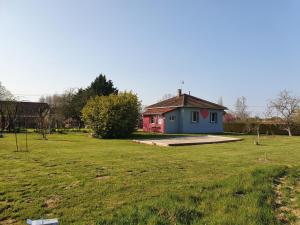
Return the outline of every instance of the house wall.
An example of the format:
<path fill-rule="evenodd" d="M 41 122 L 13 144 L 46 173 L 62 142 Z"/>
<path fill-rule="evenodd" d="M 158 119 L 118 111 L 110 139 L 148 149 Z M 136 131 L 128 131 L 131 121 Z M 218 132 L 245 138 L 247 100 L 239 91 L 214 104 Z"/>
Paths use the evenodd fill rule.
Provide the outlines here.
<path fill-rule="evenodd" d="M 224 132 L 223 123 L 223 111 L 221 110 L 208 110 L 208 115 L 205 119 L 201 113 L 199 108 L 182 108 L 180 109 L 181 121 L 180 132 L 185 133 L 222 133 Z M 191 117 L 192 111 L 198 111 L 199 113 L 199 120 L 197 123 L 193 123 Z M 210 112 L 216 112 L 217 114 L 217 123 L 210 123 L 210 115 L 209 117 Z"/>
<path fill-rule="evenodd" d="M 205 118 L 203 117 L 199 108 L 179 108 L 179 109 L 166 113 L 165 113 L 164 117 L 160 116 L 155 116 L 154 119 L 155 123 L 153 124 L 150 123 L 150 116 L 143 116 L 143 130 L 146 132 L 172 133 L 224 133 L 223 122 L 223 110 L 208 110 L 208 116 Z M 193 123 L 191 117 L 192 111 L 199 111 L 199 120 L 197 123 Z M 217 123 L 210 123 L 210 119 L 209 112 L 217 112 Z M 170 116 L 175 115 L 175 120 L 170 122 Z M 160 118 L 160 123 L 158 122 Z"/>
<path fill-rule="evenodd" d="M 180 109 L 179 109 L 172 111 L 165 114 L 165 133 L 180 133 L 180 122 L 181 120 Z M 175 116 L 175 120 L 173 121 L 170 120 L 170 116 Z"/>
<path fill-rule="evenodd" d="M 199 108 L 181 108 L 165 114 L 165 132 L 168 133 L 222 133 L 224 132 L 223 125 L 223 111 L 221 110 L 208 110 L 208 115 L 205 119 L 202 115 Z M 191 117 L 192 111 L 198 111 L 199 113 L 199 120 L 197 123 L 193 123 Z M 210 123 L 210 112 L 216 112 L 217 114 L 217 123 Z M 176 116 L 175 117 L 175 121 L 170 121 L 169 117 L 172 115 Z"/>
<path fill-rule="evenodd" d="M 165 131 L 165 120 L 163 116 L 155 115 L 154 118 L 154 123 L 150 123 L 151 119 L 150 121 L 151 116 L 143 116 L 143 130 L 146 132 L 155 132 L 164 133 Z"/>

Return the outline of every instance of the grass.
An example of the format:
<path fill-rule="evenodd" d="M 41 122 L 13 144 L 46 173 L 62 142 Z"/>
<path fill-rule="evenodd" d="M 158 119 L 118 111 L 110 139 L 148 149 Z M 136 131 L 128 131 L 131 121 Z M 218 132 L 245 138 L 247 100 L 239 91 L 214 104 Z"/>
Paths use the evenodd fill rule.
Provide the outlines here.
<path fill-rule="evenodd" d="M 263 224 L 270 225 L 281 224 L 276 218 L 274 184 L 275 179 L 289 173 L 289 179 L 297 178 L 300 164 L 300 137 L 266 136 L 261 138 L 262 144 L 258 146 L 253 144 L 254 136 L 243 136 L 244 140 L 239 142 L 220 144 L 173 147 L 165 147 L 151 146 L 133 143 L 129 140 L 103 140 L 90 138 L 86 133 L 73 133 L 71 134 L 56 134 L 50 135 L 48 140 L 41 140 L 37 134 L 29 134 L 29 152 L 15 152 L 14 136 L 6 134 L 0 141 L 0 224 L 25 224 L 26 218 L 59 218 L 60 224 L 217 224 Z M 134 138 L 149 138 L 149 135 L 136 134 Z M 20 133 L 19 138 L 23 148 L 25 138 Z"/>

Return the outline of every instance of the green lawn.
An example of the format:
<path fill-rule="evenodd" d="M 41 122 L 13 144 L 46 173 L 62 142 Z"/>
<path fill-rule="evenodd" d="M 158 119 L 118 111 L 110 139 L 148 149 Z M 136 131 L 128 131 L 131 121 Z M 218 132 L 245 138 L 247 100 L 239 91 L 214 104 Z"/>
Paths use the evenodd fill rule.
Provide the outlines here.
<path fill-rule="evenodd" d="M 298 179 L 298 173 L 300 166 L 300 137 L 271 136 L 261 137 L 262 145 L 258 146 L 253 144 L 254 136 L 244 136 L 244 141 L 232 143 L 175 147 L 164 147 L 150 146 L 133 143 L 129 140 L 103 140 L 90 138 L 87 134 L 56 134 L 49 136 L 49 140 L 41 140 L 37 134 L 29 134 L 29 152 L 15 152 L 14 135 L 7 135 L 0 139 L 0 224 L 25 224 L 25 218 L 59 218 L 60 224 L 201 224 L 252 224 L 281 224 L 275 217 L 275 206 L 274 179 L 290 173 L 289 179 Z M 24 135 L 18 136 L 24 148 Z M 265 152 L 268 157 L 265 161 Z"/>

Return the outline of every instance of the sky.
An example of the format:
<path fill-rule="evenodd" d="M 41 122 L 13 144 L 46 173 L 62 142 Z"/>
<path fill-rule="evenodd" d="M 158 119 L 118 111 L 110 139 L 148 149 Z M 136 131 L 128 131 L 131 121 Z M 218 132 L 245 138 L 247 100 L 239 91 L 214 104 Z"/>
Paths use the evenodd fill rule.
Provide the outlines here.
<path fill-rule="evenodd" d="M 87 87 L 101 72 L 111 79 L 119 90 L 137 93 L 143 104 L 148 105 L 154 103 L 167 93 L 175 94 L 179 87 L 185 92 L 216 103 L 221 96 L 225 106 L 232 109 L 238 96 L 245 96 L 252 115 L 259 115 L 263 113 L 269 100 L 275 97 L 283 89 L 291 90 L 295 95 L 300 95 L 300 12 L 300 1 L 296 0 L 186 0 L 94 0 L 0 0 L 0 82 L 21 100 L 36 101 L 42 95 L 58 94 L 69 88 Z"/>

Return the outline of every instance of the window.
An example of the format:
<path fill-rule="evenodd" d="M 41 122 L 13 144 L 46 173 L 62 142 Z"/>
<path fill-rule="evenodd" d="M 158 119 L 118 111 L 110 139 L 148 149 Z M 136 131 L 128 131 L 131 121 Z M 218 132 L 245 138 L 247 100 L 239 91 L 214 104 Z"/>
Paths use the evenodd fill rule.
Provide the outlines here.
<path fill-rule="evenodd" d="M 210 123 L 217 123 L 217 113 L 215 112 L 211 112 L 210 115 Z"/>
<path fill-rule="evenodd" d="M 174 120 L 175 122 L 175 115 L 170 115 L 169 120 L 173 122 Z"/>
<path fill-rule="evenodd" d="M 192 112 L 192 116 L 191 120 L 193 123 L 197 123 L 199 120 L 199 112 L 198 111 L 194 111 Z"/>
<path fill-rule="evenodd" d="M 164 120 L 162 116 L 159 116 L 158 119 L 158 124 L 162 125 L 163 124 L 163 120 Z"/>
<path fill-rule="evenodd" d="M 151 124 L 155 123 L 155 119 L 154 116 L 151 116 L 150 118 L 150 122 Z"/>

